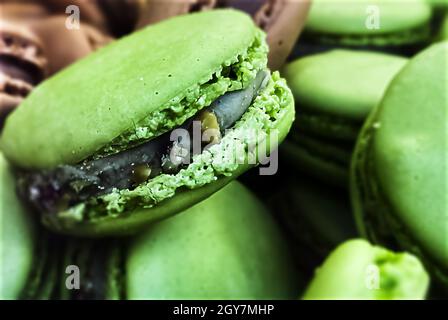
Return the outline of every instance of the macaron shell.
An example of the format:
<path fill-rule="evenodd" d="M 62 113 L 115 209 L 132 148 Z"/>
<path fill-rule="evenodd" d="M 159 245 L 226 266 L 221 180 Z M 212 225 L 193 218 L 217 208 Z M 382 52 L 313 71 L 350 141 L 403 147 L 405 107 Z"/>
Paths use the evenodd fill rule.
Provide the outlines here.
<path fill-rule="evenodd" d="M 361 123 L 370 111 L 380 100 L 390 81 L 405 64 L 408 59 L 397 56 L 363 51 L 339 50 L 334 50 L 324 53 L 312 55 L 297 60 L 289 64 L 284 71 L 284 75 L 297 101 L 298 121 L 300 123 L 300 112 L 311 111 L 315 114 L 324 114 Z"/>
<path fill-rule="evenodd" d="M 24 287 L 26 286 L 28 277 L 33 266 L 32 265 L 36 233 L 34 228 L 32 219 L 21 205 L 15 193 L 14 180 L 9 166 L 6 162 L 2 154 L 0 152 L 0 172 L 1 176 L 0 185 L 0 198 L 1 202 L 0 219 L 0 299 L 15 299 L 19 298 Z"/>
<path fill-rule="evenodd" d="M 367 266 L 374 262 L 374 253 L 370 244 L 364 240 L 349 240 L 336 248 L 325 261 L 321 267 L 316 270 L 316 274 L 305 293 L 303 299 L 307 300 L 322 299 L 371 299 L 373 295 L 371 290 L 368 290 L 365 284 Z"/>
<path fill-rule="evenodd" d="M 428 23 L 431 16 L 431 7 L 423 0 L 396 0 L 392 1 L 388 0 L 358 0 L 354 1 L 328 0 L 314 0 L 311 7 L 306 26 L 306 31 L 339 35 L 361 35 L 372 36 L 387 35 L 393 33 L 406 31 L 423 26 Z M 373 6 L 378 8 L 380 16 L 380 28 L 366 28 L 366 22 L 373 11 L 366 11 Z"/>
<path fill-rule="evenodd" d="M 414 256 L 404 252 L 395 253 L 379 246 L 374 246 L 362 239 L 353 239 L 345 242 L 337 247 L 327 258 L 321 267 L 317 269 L 316 273 L 305 293 L 303 298 L 307 300 L 312 299 L 371 299 L 375 300 L 388 299 L 424 299 L 428 288 L 429 278 L 420 261 Z"/>
<path fill-rule="evenodd" d="M 129 251 L 126 266 L 127 299 L 247 299 L 292 298 L 298 294 L 295 273 L 292 268 L 286 246 L 273 220 L 258 200 L 239 183 L 233 182 L 225 188 L 208 199 L 178 215 L 153 226 L 132 241 Z"/>
<path fill-rule="evenodd" d="M 448 53 L 448 42 L 444 42 L 432 46 L 414 58 L 393 81 L 380 106 L 374 125 L 377 129 L 374 136 L 372 148 L 373 161 L 379 189 L 386 198 L 391 210 L 388 214 L 392 215 L 402 223 L 406 232 L 411 235 L 415 241 L 415 245 L 435 259 L 446 272 L 448 268 L 448 238 L 447 181 L 445 173 L 447 172 L 447 134 L 446 127 L 448 111 L 447 79 L 448 69 L 447 59 Z"/>
<path fill-rule="evenodd" d="M 22 166 L 37 168 L 47 168 L 63 163 L 75 163 L 89 156 L 125 131 L 133 127 L 150 113 L 155 112 L 171 99 L 183 94 L 188 89 L 202 81 L 206 82 L 225 62 L 234 61 L 239 54 L 244 53 L 255 38 L 257 30 L 249 16 L 234 10 L 215 10 L 206 13 L 194 14 L 174 18 L 144 29 L 102 48 L 60 72 L 38 86 L 15 112 L 7 119 L 1 140 L 1 147 L 9 159 Z"/>

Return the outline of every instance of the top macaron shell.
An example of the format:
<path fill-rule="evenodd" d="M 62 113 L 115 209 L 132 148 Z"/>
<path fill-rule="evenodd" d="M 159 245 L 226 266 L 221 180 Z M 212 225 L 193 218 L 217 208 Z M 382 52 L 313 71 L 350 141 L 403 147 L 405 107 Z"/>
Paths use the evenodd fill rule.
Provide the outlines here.
<path fill-rule="evenodd" d="M 446 127 L 448 111 L 447 77 L 448 71 L 447 57 L 448 53 L 448 42 L 444 42 L 432 46 L 414 58 L 393 81 L 380 106 L 373 125 L 378 128 L 375 133 L 372 146 L 372 160 L 375 164 L 375 173 L 379 186 L 396 216 L 423 251 L 429 253 L 444 269 L 448 271 L 448 239 L 447 182 L 446 178 L 448 154 L 446 144 L 447 134 Z"/>
<path fill-rule="evenodd" d="M 25 210 L 19 201 L 15 193 L 14 180 L 10 168 L 6 162 L 2 154 L 0 154 L 0 200 L 1 200 L 0 221 L 0 299 L 17 299 L 26 285 L 32 266 L 35 243 L 35 231 L 31 217 Z"/>
<path fill-rule="evenodd" d="M 401 32 L 420 27 L 428 22 L 431 16 L 431 7 L 423 0 L 396 0 L 392 1 L 388 0 L 360 0 L 352 1 L 330 0 L 314 0 L 311 7 L 306 26 L 306 30 L 312 32 L 339 35 L 386 35 L 392 33 Z M 366 26 L 369 16 L 373 14 L 376 7 L 378 9 L 380 28 L 369 28 Z"/>
<path fill-rule="evenodd" d="M 359 122 L 362 122 L 371 110 L 380 100 L 388 84 L 396 74 L 405 64 L 408 59 L 379 53 L 344 50 L 337 49 L 325 53 L 313 55 L 297 60 L 286 67 L 284 74 L 296 100 L 298 108 L 320 114 L 325 114 Z"/>
<path fill-rule="evenodd" d="M 150 113 L 155 112 L 170 100 L 201 81 L 205 82 L 226 62 L 233 60 L 240 54 L 245 52 L 254 39 L 257 30 L 249 16 L 234 10 L 216 10 L 203 14 L 193 14 L 168 20 L 135 33 L 103 48 L 74 64 L 38 86 L 14 113 L 7 119 L 1 140 L 1 147 L 8 159 L 21 166 L 33 168 L 46 168 L 66 163 L 75 163 L 86 158 L 143 119 Z"/>

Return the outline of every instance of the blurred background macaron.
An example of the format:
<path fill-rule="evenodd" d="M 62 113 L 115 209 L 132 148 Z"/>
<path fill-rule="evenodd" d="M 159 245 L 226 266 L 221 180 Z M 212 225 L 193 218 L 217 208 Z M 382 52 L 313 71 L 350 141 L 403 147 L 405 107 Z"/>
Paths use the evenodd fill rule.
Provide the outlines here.
<path fill-rule="evenodd" d="M 301 171 L 325 182 L 336 185 L 346 187 L 348 182 L 348 172 L 351 153 L 358 133 L 365 119 L 369 113 L 381 99 L 385 90 L 393 77 L 406 63 L 407 59 L 394 55 L 373 52 L 339 49 L 312 55 L 295 60 L 284 68 L 283 73 L 295 97 L 297 117 L 288 137 L 280 149 L 285 161 L 292 165 L 292 170 Z"/>
<path fill-rule="evenodd" d="M 439 283 L 446 288 L 448 284 L 448 248 L 447 235 L 448 225 L 446 180 L 448 150 L 446 142 L 447 134 L 446 128 L 448 109 L 447 82 L 448 64 L 448 42 L 444 41 L 433 45 L 413 58 L 393 80 L 384 97 L 367 121 L 358 139 L 352 162 L 351 179 L 351 189 L 352 203 L 360 232 L 373 242 L 413 253 L 421 259 L 432 276 L 433 284 Z"/>
<path fill-rule="evenodd" d="M 353 239 L 345 242 L 336 248 L 326 259 L 322 265 L 317 269 L 314 277 L 308 285 L 303 298 L 307 300 L 335 300 L 342 299 L 367 300 L 424 299 L 428 288 L 429 277 L 420 261 L 414 255 L 404 252 L 394 252 L 378 246 L 374 246 L 362 239 Z"/>
<path fill-rule="evenodd" d="M 296 263 L 300 270 L 300 274 L 304 276 L 311 276 L 313 271 L 335 247 L 347 240 L 358 236 L 351 209 L 348 194 L 343 190 L 326 185 L 302 175 L 288 178 L 284 184 L 267 200 L 275 217 L 283 228 L 286 236 L 290 242 Z"/>
<path fill-rule="evenodd" d="M 90 242 L 94 250 L 83 242 L 78 249 L 66 250 L 75 253 L 65 262 L 82 266 L 80 268 L 88 278 L 81 283 L 81 290 L 73 291 L 73 296 L 65 290 L 65 297 L 76 298 L 80 297 L 142 299 L 292 299 L 300 293 L 300 281 L 292 262 L 288 245 L 275 222 L 267 210 L 251 192 L 238 182 L 231 182 L 230 184 L 204 201 L 178 215 L 155 224 L 129 241 L 110 242 L 101 249 L 97 242 Z"/>
<path fill-rule="evenodd" d="M 303 44 L 299 49 L 298 54 L 320 51 L 336 46 L 341 47 L 369 49 L 411 55 L 427 43 L 430 33 L 431 7 L 425 0 L 377 0 L 373 1 L 367 0 L 350 1 L 336 0 L 313 0 L 304 31 Z"/>

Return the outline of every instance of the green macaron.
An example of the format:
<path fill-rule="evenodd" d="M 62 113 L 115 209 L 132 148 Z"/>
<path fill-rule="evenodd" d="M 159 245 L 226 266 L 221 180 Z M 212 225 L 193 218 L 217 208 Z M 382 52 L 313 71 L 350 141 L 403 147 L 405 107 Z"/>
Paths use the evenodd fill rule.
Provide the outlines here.
<path fill-rule="evenodd" d="M 447 82 L 448 66 L 447 62 L 448 50 L 448 41 L 433 45 L 413 58 L 394 79 L 381 102 L 368 119 L 360 135 L 352 161 L 351 180 L 351 189 L 352 203 L 360 232 L 376 243 L 392 246 L 411 252 L 418 256 L 432 275 L 432 280 L 448 287 L 448 244 L 447 237 L 448 225 L 446 180 L 447 160 L 446 129 L 448 109 Z"/>
<path fill-rule="evenodd" d="M 407 61 L 406 58 L 388 54 L 360 51 L 338 49 L 297 59 L 285 67 L 283 73 L 286 78 L 296 100 L 297 118 L 289 137 L 282 149 L 285 153 L 288 160 L 323 179 L 341 185 L 346 185 L 348 178 L 348 169 L 352 148 L 359 131 L 366 117 L 379 101 L 391 80 Z"/>
<path fill-rule="evenodd" d="M 274 220 L 257 198 L 242 185 L 237 182 L 232 182 L 206 200 L 177 215 L 154 224 L 139 235 L 126 242 L 111 243 L 103 243 L 103 248 L 95 241 L 85 248 L 85 243 L 73 251 L 71 263 L 78 264 L 87 277 L 81 283 L 81 292 L 71 292 L 77 297 L 92 297 L 106 299 L 120 298 L 125 299 L 291 299 L 299 293 L 297 275 L 293 266 L 287 244 L 284 239 Z M 96 293 L 90 292 L 86 295 L 82 291 L 94 289 Z"/>
<path fill-rule="evenodd" d="M 386 47 L 397 47 L 405 45 L 412 45 L 424 43 L 429 37 L 431 13 L 431 6 L 424 0 L 397 0 L 393 1 L 387 0 L 361 0 L 345 2 L 340 0 L 315 0 L 312 4 L 305 28 L 306 38 L 321 44 L 339 45 L 356 47 L 361 46 L 375 47 L 379 48 Z"/>
<path fill-rule="evenodd" d="M 316 274 L 307 287 L 303 299 L 309 300 L 364 299 L 374 300 L 411 299 L 421 299 L 425 298 L 429 282 L 429 278 L 421 262 L 414 255 L 404 252 L 397 253 L 378 246 L 374 246 L 362 239 L 354 239 L 345 242 L 339 246 L 330 254 L 322 265 L 316 270 Z"/>
<path fill-rule="evenodd" d="M 173 18 L 143 29 L 104 47 L 39 85 L 7 120 L 0 139 L 0 146 L 8 160 L 17 168 L 19 189 L 24 197 L 41 213 L 44 224 L 57 232 L 87 236 L 100 236 L 132 233 L 153 221 L 175 214 L 206 198 L 246 170 L 258 163 L 259 153 L 257 146 L 264 146 L 269 154 L 286 135 L 294 118 L 293 99 L 284 79 L 267 69 L 267 46 L 264 33 L 256 27 L 249 16 L 234 10 L 215 10 Z"/>

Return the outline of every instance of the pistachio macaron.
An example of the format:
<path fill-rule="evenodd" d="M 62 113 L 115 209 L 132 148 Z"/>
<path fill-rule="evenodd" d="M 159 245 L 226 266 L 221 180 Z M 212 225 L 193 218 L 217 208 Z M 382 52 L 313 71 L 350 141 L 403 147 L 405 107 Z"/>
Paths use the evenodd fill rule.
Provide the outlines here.
<path fill-rule="evenodd" d="M 406 63 L 408 59 L 394 55 L 364 51 L 338 49 L 297 59 L 286 66 L 283 73 L 293 93 L 296 103 L 297 118 L 294 124 L 288 139 L 281 147 L 285 155 L 285 159 L 320 179 L 339 185 L 346 186 L 348 181 L 348 169 L 352 150 L 359 131 L 365 119 L 369 113 L 381 99 L 383 94 L 391 80 Z"/>
<path fill-rule="evenodd" d="M 84 243 L 77 249 L 71 250 L 71 263 L 79 265 L 86 275 L 81 283 L 81 290 L 69 292 L 66 298 L 86 297 L 103 299 L 290 299 L 299 294 L 297 275 L 293 266 L 288 246 L 274 220 L 263 205 L 251 192 L 235 180 L 207 199 L 177 215 L 154 224 L 143 232 L 126 242 L 103 242 L 103 249 L 95 240 L 88 245 Z"/>
<path fill-rule="evenodd" d="M 133 233 L 154 221 L 177 213 L 208 197 L 246 170 L 258 163 L 258 146 L 265 145 L 268 153 L 280 143 L 288 132 L 294 117 L 294 101 L 284 79 L 267 69 L 267 46 L 264 33 L 256 27 L 249 16 L 236 10 L 214 10 L 173 18 L 145 28 L 104 47 L 60 72 L 41 84 L 8 119 L 0 138 L 0 146 L 8 160 L 16 167 L 18 184 L 23 198 L 28 200 L 40 213 L 44 224 L 56 232 L 93 237 Z"/>
<path fill-rule="evenodd" d="M 398 0 L 394 1 L 384 0 L 377 0 L 373 1 L 367 0 L 348 1 L 332 0 L 315 0 L 312 4 L 305 28 L 305 37 L 307 41 L 325 45 L 334 45 L 350 47 L 367 47 L 376 49 L 397 50 L 404 46 L 423 45 L 429 38 L 430 32 L 431 6 L 424 0 Z"/>
<path fill-rule="evenodd" d="M 358 139 L 352 162 L 350 185 L 352 203 L 360 232 L 374 242 L 408 251 L 418 256 L 431 274 L 433 282 L 448 288 L 448 222 L 446 178 L 448 150 L 446 145 L 447 133 L 446 129 L 448 109 L 447 82 L 448 66 L 447 62 L 448 50 L 448 42 L 444 41 L 431 46 L 413 58 L 394 79 L 381 102 L 366 122 Z"/>
<path fill-rule="evenodd" d="M 308 300 L 326 300 L 349 299 L 366 300 L 424 299 L 429 285 L 429 277 L 419 259 L 411 254 L 404 252 L 394 252 L 378 246 L 374 246 L 362 239 L 353 239 L 345 242 L 336 248 L 316 271 L 315 277 L 310 282 L 304 294 L 303 299 Z"/>

